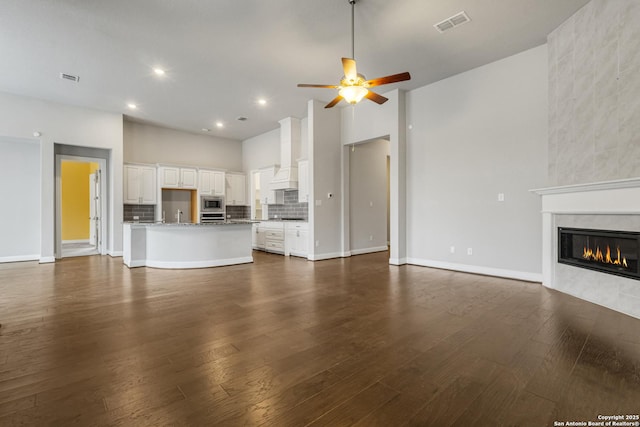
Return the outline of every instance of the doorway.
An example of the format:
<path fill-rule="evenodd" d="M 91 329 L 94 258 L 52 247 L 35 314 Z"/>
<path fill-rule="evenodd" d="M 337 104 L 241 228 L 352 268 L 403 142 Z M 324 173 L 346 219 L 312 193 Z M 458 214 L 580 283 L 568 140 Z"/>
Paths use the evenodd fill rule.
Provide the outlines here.
<path fill-rule="evenodd" d="M 349 217 L 349 252 L 354 255 L 388 250 L 390 242 L 390 185 L 389 162 L 389 139 L 380 138 L 356 144 L 350 146 L 347 152 L 348 158 L 348 200 L 347 198 Z"/>
<path fill-rule="evenodd" d="M 106 206 L 106 185 L 103 174 L 106 169 L 106 160 L 99 158 L 57 155 L 56 160 L 56 258 L 106 254 L 106 249 L 103 243 L 106 232 L 107 215 Z"/>

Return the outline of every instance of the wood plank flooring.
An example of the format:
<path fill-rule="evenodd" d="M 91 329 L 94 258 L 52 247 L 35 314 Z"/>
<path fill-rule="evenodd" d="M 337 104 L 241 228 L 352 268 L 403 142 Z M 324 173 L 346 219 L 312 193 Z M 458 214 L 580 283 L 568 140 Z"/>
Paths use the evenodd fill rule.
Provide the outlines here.
<path fill-rule="evenodd" d="M 121 426 L 207 425 L 332 426 L 551 426 L 556 421 L 596 421 L 598 415 L 637 414 L 640 410 L 640 320 L 547 289 L 538 284 L 411 266 L 389 266 L 387 252 L 319 262 L 255 252 L 255 264 L 196 270 L 127 269 L 119 258 L 95 256 L 64 259 L 54 264 L 18 263 L 0 265 L 0 425 Z"/>

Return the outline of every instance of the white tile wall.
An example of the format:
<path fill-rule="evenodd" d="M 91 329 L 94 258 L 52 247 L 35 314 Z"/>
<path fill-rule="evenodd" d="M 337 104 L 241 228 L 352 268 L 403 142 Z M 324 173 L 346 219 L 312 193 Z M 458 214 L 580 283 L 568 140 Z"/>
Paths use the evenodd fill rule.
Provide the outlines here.
<path fill-rule="evenodd" d="M 640 24 L 640 0 L 592 0 L 548 36 L 549 74 L 549 149 L 548 177 L 550 186 L 565 185 L 631 178 L 640 176 Z"/>

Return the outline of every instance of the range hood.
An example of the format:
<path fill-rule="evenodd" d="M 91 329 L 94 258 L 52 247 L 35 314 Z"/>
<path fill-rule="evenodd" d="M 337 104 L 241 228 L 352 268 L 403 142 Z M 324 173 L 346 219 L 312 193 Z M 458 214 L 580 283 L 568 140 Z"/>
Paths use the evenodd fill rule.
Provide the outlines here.
<path fill-rule="evenodd" d="M 289 117 L 280 121 L 280 168 L 275 174 L 273 179 L 269 185 L 269 190 L 289 190 L 298 188 L 298 170 L 296 161 L 299 156 L 301 134 L 300 133 L 300 119 Z"/>

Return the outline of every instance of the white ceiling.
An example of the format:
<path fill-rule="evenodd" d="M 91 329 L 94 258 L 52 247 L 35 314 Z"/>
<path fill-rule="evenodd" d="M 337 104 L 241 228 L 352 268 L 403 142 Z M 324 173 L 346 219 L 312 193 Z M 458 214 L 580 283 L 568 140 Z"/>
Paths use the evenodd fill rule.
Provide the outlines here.
<path fill-rule="evenodd" d="M 297 83 L 337 84 L 342 74 L 340 58 L 351 54 L 350 7 L 346 0 L 0 0 L 0 91 L 126 114 L 133 119 L 198 133 L 204 128 L 211 128 L 211 135 L 242 140 L 278 127 L 277 121 L 287 116 L 306 117 L 307 100 L 314 98 L 329 102 L 336 95 L 335 90 L 296 88 Z M 589 0 L 359 0 L 356 5 L 355 52 L 359 72 L 370 78 L 409 71 L 413 80 L 379 88 L 379 93 L 399 87 L 408 91 L 544 43 L 548 34 Z M 433 28 L 433 24 L 464 10 L 473 21 L 441 34 Z M 59 78 L 61 72 L 80 75 L 80 82 L 76 84 Z M 167 74 L 161 79 L 153 74 L 153 67 L 163 67 Z M 268 105 L 263 107 L 256 104 L 258 97 L 267 98 Z M 134 101 L 140 108 L 130 112 L 125 105 Z M 214 124 L 218 119 L 225 123 L 225 128 L 217 129 Z M 236 121 L 237 116 L 247 116 L 247 122 Z"/>

